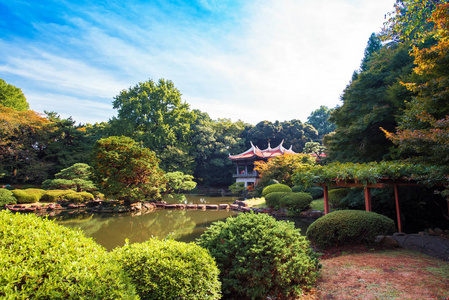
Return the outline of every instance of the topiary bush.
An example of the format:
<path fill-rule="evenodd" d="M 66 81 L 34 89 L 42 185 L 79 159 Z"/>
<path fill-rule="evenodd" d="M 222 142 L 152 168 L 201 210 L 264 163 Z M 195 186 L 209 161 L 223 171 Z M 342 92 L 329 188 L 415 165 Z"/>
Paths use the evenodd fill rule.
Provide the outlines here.
<path fill-rule="evenodd" d="M 292 192 L 304 192 L 305 188 L 303 185 L 296 185 L 292 187 Z"/>
<path fill-rule="evenodd" d="M 280 206 L 280 200 L 284 195 L 289 194 L 286 192 L 274 192 L 270 193 L 265 196 L 266 204 L 269 207 L 275 208 L 279 208 Z"/>
<path fill-rule="evenodd" d="M 41 201 L 46 202 L 51 202 L 64 201 L 69 194 L 76 194 L 76 192 L 72 190 L 49 190 L 44 192 L 46 193 L 42 196 Z"/>
<path fill-rule="evenodd" d="M 10 204 L 16 204 L 16 199 L 11 191 L 6 189 L 0 188 L 0 206 L 2 206 Z"/>
<path fill-rule="evenodd" d="M 0 211 L 0 298 L 5 299 L 137 299 L 134 288 L 118 264 L 112 259 L 106 250 L 91 239 L 84 236 L 82 232 L 73 230 L 56 224 L 52 221 L 40 218 L 32 214 L 13 214 L 8 211 Z"/>
<path fill-rule="evenodd" d="M 324 191 L 322 187 L 315 186 L 317 187 L 310 187 L 305 189 L 304 192 L 309 193 L 315 201 L 316 198 L 317 199 L 322 198 L 324 195 Z"/>
<path fill-rule="evenodd" d="M 329 204 L 334 208 L 338 208 L 342 209 L 346 208 L 342 201 L 348 194 L 350 190 L 351 189 L 345 188 L 339 188 L 337 189 L 329 190 L 328 194 L 329 198 Z"/>
<path fill-rule="evenodd" d="M 280 199 L 280 205 L 281 207 L 289 209 L 291 211 L 301 211 L 306 210 L 310 207 L 310 203 L 313 201 L 312 196 L 308 193 L 303 193 L 299 192 L 301 193 L 285 193 Z"/>
<path fill-rule="evenodd" d="M 11 191 L 16 199 L 18 204 L 33 203 L 39 202 L 40 198 L 41 200 L 41 195 L 40 193 L 32 192 L 28 192 L 28 190 L 24 190 L 14 189 L 16 190 L 11 190 Z"/>
<path fill-rule="evenodd" d="M 289 186 L 282 184 L 273 184 L 264 188 L 262 192 L 262 196 L 265 197 L 270 193 L 275 192 L 292 192 L 291 188 Z"/>
<path fill-rule="evenodd" d="M 223 287 L 223 294 L 230 295 L 237 298 L 264 299 L 268 297 L 279 299 L 286 297 L 296 297 L 313 287 L 317 279 L 320 266 L 316 255 L 309 246 L 309 243 L 292 222 L 278 221 L 266 214 L 256 214 L 251 212 L 227 218 L 225 222 L 221 221 L 213 223 L 197 242 L 201 246 L 209 250 L 210 254 L 216 259 Z"/>
<path fill-rule="evenodd" d="M 94 196 L 91 193 L 87 192 L 80 192 L 76 193 L 69 193 L 64 195 L 63 198 L 63 199 L 73 203 L 80 203 L 89 201 L 94 200 Z"/>
<path fill-rule="evenodd" d="M 387 217 L 376 213 L 358 210 L 343 210 L 330 213 L 318 219 L 310 225 L 307 231 L 307 236 L 312 243 L 320 248 L 324 249 L 334 246 L 357 244 L 369 244 L 374 242 L 375 235 L 385 235 L 394 233 L 395 229 L 395 225 L 394 221 Z"/>
<path fill-rule="evenodd" d="M 143 243 L 127 244 L 123 247 L 114 250 L 113 254 L 118 262 L 120 263 L 134 284 L 141 299 L 220 299 L 221 296 L 220 291 L 221 284 L 218 278 L 219 271 L 214 260 L 206 250 L 193 243 L 186 243 L 169 240 L 162 241 L 155 238 Z"/>

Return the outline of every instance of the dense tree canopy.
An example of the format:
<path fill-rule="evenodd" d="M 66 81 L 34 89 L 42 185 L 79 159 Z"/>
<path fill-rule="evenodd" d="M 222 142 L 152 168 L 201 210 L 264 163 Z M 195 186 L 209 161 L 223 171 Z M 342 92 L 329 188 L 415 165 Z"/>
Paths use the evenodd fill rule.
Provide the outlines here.
<path fill-rule="evenodd" d="M 2 79 L 0 79 L 0 105 L 19 111 L 24 111 L 29 109 L 29 105 L 21 89 L 7 83 Z"/>
<path fill-rule="evenodd" d="M 330 115 L 333 110 L 334 109 L 330 109 L 326 106 L 322 105 L 319 109 L 317 109 L 311 113 L 307 120 L 307 124 L 311 125 L 312 126 L 317 130 L 319 139 L 323 139 L 324 135 L 328 134 L 332 132 L 336 129 L 335 125 L 329 121 Z"/>
<path fill-rule="evenodd" d="M 91 167 L 87 164 L 81 163 L 77 163 L 67 168 L 62 170 L 55 175 L 55 179 L 49 179 L 44 181 L 41 188 L 52 189 L 72 189 L 78 192 L 95 190 L 96 188 L 94 184 L 90 179 L 91 173 Z"/>

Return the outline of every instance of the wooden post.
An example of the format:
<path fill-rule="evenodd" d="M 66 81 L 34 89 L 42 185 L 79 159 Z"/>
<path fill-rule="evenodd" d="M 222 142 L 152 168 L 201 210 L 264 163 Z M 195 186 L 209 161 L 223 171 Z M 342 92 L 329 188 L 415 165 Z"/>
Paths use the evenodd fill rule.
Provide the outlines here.
<path fill-rule="evenodd" d="M 400 214 L 399 198 L 398 193 L 398 185 L 396 184 L 395 183 L 394 188 L 395 202 L 396 206 L 397 222 L 398 228 L 398 232 L 402 232 L 402 228 Z"/>
<path fill-rule="evenodd" d="M 368 187 L 365 187 L 365 205 L 366 211 L 372 211 L 371 198 L 371 196 L 370 191 Z"/>
<path fill-rule="evenodd" d="M 327 185 L 323 185 L 324 197 L 324 204 L 325 214 L 326 216 L 329 212 L 329 202 L 328 191 L 328 187 Z"/>

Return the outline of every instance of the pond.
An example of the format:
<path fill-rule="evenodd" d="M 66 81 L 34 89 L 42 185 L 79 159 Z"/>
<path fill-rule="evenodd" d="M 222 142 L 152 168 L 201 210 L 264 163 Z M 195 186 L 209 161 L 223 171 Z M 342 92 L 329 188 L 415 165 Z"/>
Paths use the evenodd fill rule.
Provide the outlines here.
<path fill-rule="evenodd" d="M 84 232 L 86 236 L 91 237 L 107 249 L 110 250 L 118 246 L 123 246 L 127 238 L 130 243 L 146 241 L 152 237 L 167 238 L 165 237 L 170 236 L 179 241 L 188 242 L 194 241 L 197 238 L 215 221 L 224 220 L 228 217 L 237 215 L 238 212 L 230 210 L 208 210 L 204 211 L 198 210 L 181 210 L 160 209 L 150 212 L 147 211 L 134 213 L 108 214 L 97 214 L 86 212 L 59 215 L 49 219 L 54 219 L 57 223 L 68 227 L 80 229 Z M 187 195 L 186 204 L 230 204 L 238 198 L 232 197 L 208 197 Z M 295 222 L 296 226 L 302 229 L 303 234 L 311 221 L 299 219 L 289 219 Z M 175 199 L 166 201 L 176 203 Z"/>

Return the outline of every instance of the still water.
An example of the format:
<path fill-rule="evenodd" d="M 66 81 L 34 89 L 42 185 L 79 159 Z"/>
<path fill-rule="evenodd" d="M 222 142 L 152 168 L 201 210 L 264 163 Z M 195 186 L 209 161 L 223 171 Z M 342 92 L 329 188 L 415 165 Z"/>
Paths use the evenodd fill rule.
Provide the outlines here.
<path fill-rule="evenodd" d="M 239 214 L 231 210 L 208 210 L 204 211 L 198 210 L 181 210 L 159 209 L 151 212 L 124 213 L 118 214 L 95 214 L 87 212 L 78 214 L 71 214 L 61 215 L 53 218 L 57 223 L 68 227 L 80 229 L 84 232 L 86 236 L 91 237 L 107 249 L 110 250 L 118 246 L 123 246 L 127 238 L 130 243 L 146 241 L 152 237 L 164 238 L 170 236 L 179 241 L 189 242 L 193 241 L 201 235 L 212 223 Z M 232 197 L 208 197 L 188 195 L 184 203 L 191 204 L 230 204 L 238 198 Z M 302 234 L 311 222 L 297 219 L 293 220 L 297 227 L 302 228 Z M 166 202 L 177 202 L 173 199 Z"/>

